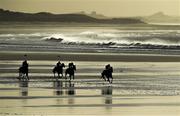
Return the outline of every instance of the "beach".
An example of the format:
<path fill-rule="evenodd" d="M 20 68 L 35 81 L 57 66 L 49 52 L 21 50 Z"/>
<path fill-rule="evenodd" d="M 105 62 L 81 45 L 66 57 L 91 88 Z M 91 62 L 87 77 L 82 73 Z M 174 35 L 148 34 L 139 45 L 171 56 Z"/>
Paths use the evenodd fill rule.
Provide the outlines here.
<path fill-rule="evenodd" d="M 176 116 L 180 115 L 180 77 L 180 70 L 179 55 L 153 54 L 140 54 L 110 53 L 80 52 L 55 52 L 33 51 L 1 51 L 0 54 L 0 97 L 0 115 L 75 115 L 111 115 L 134 116 Z M 62 63 L 65 63 L 66 66 L 64 70 L 66 69 L 69 62 L 73 62 L 77 68 L 75 75 L 75 80 L 70 81 L 67 79 L 62 78 L 57 80 L 53 76 L 52 70 L 59 59 L 59 55 Z M 29 65 L 29 73 L 30 81 L 20 81 L 17 79 L 18 75 L 18 69 L 22 63 L 24 54 L 27 54 L 27 57 Z M 101 73 L 107 63 L 112 65 L 114 69 L 113 75 L 114 79 L 112 85 L 107 82 L 101 79 Z"/>
<path fill-rule="evenodd" d="M 0 30 L 0 115 L 98 115 L 144 116 L 180 116 L 180 54 L 179 39 L 180 35 L 179 26 L 175 26 L 139 25 L 104 25 L 76 24 L 46 23 L 23 23 L 14 22 L 10 23 L 2 23 Z M 75 80 L 71 80 L 63 78 L 54 78 L 53 69 L 56 64 L 59 60 L 65 64 L 64 73 L 67 68 L 69 63 L 73 62 L 76 65 Z M 16 78 L 19 77 L 18 70 L 22 63 L 26 59 L 29 65 L 29 81 L 20 81 Z M 107 64 L 110 64 L 113 68 L 113 82 L 112 84 L 102 79 L 101 74 Z M 24 55 L 28 55 L 25 59 Z"/>

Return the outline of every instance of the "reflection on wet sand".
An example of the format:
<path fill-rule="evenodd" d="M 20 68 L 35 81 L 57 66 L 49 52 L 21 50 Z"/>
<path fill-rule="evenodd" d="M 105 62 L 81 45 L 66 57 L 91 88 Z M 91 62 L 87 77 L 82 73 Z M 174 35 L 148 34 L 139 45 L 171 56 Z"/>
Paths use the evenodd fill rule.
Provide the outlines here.
<path fill-rule="evenodd" d="M 60 95 L 66 95 L 71 96 L 76 94 L 75 87 L 74 89 L 75 85 L 74 87 L 74 82 L 69 81 L 55 80 L 57 81 L 53 81 L 53 86 L 56 90 L 55 93 L 57 96 Z M 74 98 L 73 97 L 69 97 L 68 100 L 68 104 L 74 104 Z M 63 89 L 64 88 L 66 89 Z"/>
<path fill-rule="evenodd" d="M 28 81 L 20 81 L 19 84 L 20 89 L 21 87 L 20 95 L 23 96 L 28 96 Z"/>
<path fill-rule="evenodd" d="M 65 94 L 71 96 L 75 95 L 76 91 L 75 93 L 75 88 L 73 87 L 75 87 L 73 82 L 69 81 L 66 81 L 65 84 L 65 86 L 67 89 L 65 93 L 67 93 Z M 68 104 L 69 104 L 73 105 L 74 103 L 74 98 L 73 97 L 69 97 L 68 100 Z"/>
<path fill-rule="evenodd" d="M 66 95 L 75 95 L 75 87 L 74 89 L 75 85 L 74 87 L 75 84 L 74 83 L 70 81 L 66 81 L 65 84 L 66 89 L 67 87 Z"/>
<path fill-rule="evenodd" d="M 103 87 L 101 91 L 101 95 L 104 95 L 105 97 L 104 105 L 105 104 L 112 104 L 112 91 L 113 93 L 112 88 L 111 86 L 106 86 L 104 87 Z"/>
<path fill-rule="evenodd" d="M 53 87 L 56 88 L 55 95 L 63 95 L 63 90 L 62 89 L 63 85 L 63 81 L 57 80 L 55 81 L 53 81 Z"/>
<path fill-rule="evenodd" d="M 180 112 L 179 108 L 180 102 L 179 92 L 177 89 L 179 89 L 179 78 L 175 77 L 167 78 L 152 78 L 148 77 L 142 78 L 135 78 L 129 77 L 131 78 L 123 78 L 115 80 L 116 83 L 110 84 L 95 80 L 74 80 L 70 82 L 63 79 L 55 80 L 50 79 L 48 80 L 43 80 L 33 79 L 30 81 L 1 80 L 0 83 L 1 88 L 0 95 L 1 98 L 0 101 L 1 106 L 0 111 L 1 115 L 8 113 L 11 115 L 16 114 L 26 115 L 27 114 L 32 115 L 36 114 L 43 115 L 64 115 L 72 114 L 76 115 L 81 114 L 89 115 L 87 114 L 98 115 L 115 115 L 122 114 L 126 115 L 137 114 L 140 116 L 148 115 L 149 111 L 153 113 L 153 115 L 158 115 L 163 114 L 163 116 L 176 115 Z M 169 94 L 173 96 L 165 96 L 169 92 L 175 92 L 175 89 L 177 93 Z M 116 86 L 121 85 L 121 89 Z M 135 92 L 137 96 L 132 96 Z M 162 93 L 157 95 L 155 92 Z M 129 92 L 131 94 L 123 93 L 125 92 Z M 148 92 L 154 92 L 154 94 Z M 162 94 L 163 96 L 157 96 Z M 149 96 L 153 94 L 155 96 Z M 174 97 L 173 95 L 178 95 Z M 127 87 L 131 87 L 130 89 Z M 150 91 L 146 89 L 150 89 Z"/>

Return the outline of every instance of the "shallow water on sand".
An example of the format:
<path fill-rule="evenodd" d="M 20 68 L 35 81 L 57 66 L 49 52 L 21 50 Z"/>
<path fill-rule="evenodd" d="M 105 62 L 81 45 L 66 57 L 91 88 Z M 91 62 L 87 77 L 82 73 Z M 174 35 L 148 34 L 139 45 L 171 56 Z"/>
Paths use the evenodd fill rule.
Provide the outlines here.
<path fill-rule="evenodd" d="M 168 62 L 132 62 L 108 62 L 110 64 L 114 67 L 114 82 L 111 84 L 100 79 L 100 73 L 107 62 L 79 62 L 75 62 L 77 69 L 76 79 L 72 81 L 61 79 L 54 79 L 51 70 L 56 62 L 52 61 L 29 61 L 30 67 L 30 81 L 19 81 L 16 79 L 17 75 L 17 70 L 21 63 L 20 61 L 0 61 L 0 115 L 40 114 L 42 115 L 59 114 L 80 115 L 84 114 L 99 115 L 136 115 L 141 116 L 148 115 L 150 116 L 155 115 L 160 116 L 158 115 L 166 116 L 173 115 L 177 116 L 180 115 L 180 80 L 179 76 L 180 64 L 176 62 L 172 63 Z M 70 61 L 63 61 L 66 64 Z"/>
<path fill-rule="evenodd" d="M 0 82 L 0 110 L 1 114 L 7 114 L 11 115 L 18 114 L 39 114 L 43 115 L 54 114 L 68 114 L 72 115 L 74 114 L 78 115 L 80 114 L 103 115 L 113 115 L 117 114 L 126 115 L 131 115 L 135 114 L 140 115 L 176 115 L 178 116 L 180 112 L 180 89 L 179 84 L 175 87 L 172 86 L 164 88 L 164 85 L 151 79 L 147 79 L 148 82 L 150 80 L 154 82 L 150 84 L 152 85 L 144 84 L 141 78 L 133 83 L 130 82 L 135 79 L 122 79 L 115 80 L 117 81 L 113 84 L 109 84 L 105 82 L 99 80 L 95 80 L 91 79 L 85 80 L 78 79 L 74 81 L 56 80 L 43 80 L 33 79 L 29 82 L 25 81 L 5 80 Z M 166 85 L 170 84 L 165 84 Z"/>

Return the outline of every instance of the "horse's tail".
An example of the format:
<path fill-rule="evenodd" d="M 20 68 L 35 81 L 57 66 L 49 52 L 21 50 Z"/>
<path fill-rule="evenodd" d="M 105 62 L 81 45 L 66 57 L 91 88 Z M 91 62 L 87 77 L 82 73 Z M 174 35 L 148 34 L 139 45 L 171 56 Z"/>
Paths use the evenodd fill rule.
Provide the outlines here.
<path fill-rule="evenodd" d="M 103 70 L 102 74 L 101 72 L 101 77 L 104 77 L 105 73 L 105 70 Z"/>
<path fill-rule="evenodd" d="M 56 70 L 56 66 L 55 66 L 52 71 L 54 74 Z"/>
<path fill-rule="evenodd" d="M 20 74 L 21 73 L 23 72 L 23 67 L 22 66 L 20 67 L 19 68 L 18 70 Z"/>

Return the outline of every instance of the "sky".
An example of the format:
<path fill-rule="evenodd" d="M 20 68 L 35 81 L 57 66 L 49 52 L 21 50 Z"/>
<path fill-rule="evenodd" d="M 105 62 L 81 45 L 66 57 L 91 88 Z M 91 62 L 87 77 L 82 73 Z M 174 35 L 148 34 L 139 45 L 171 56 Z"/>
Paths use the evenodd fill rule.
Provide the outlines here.
<path fill-rule="evenodd" d="M 57 14 L 72 13 L 81 12 L 79 11 L 84 11 L 88 13 L 95 11 L 98 13 L 113 17 L 118 17 L 139 16 L 146 16 L 151 15 L 157 12 L 163 12 L 168 15 L 176 16 L 180 16 L 180 0 L 0 0 L 0 8 L 4 8 L 2 9 L 17 11 L 30 13 L 43 12 L 49 12 Z"/>

